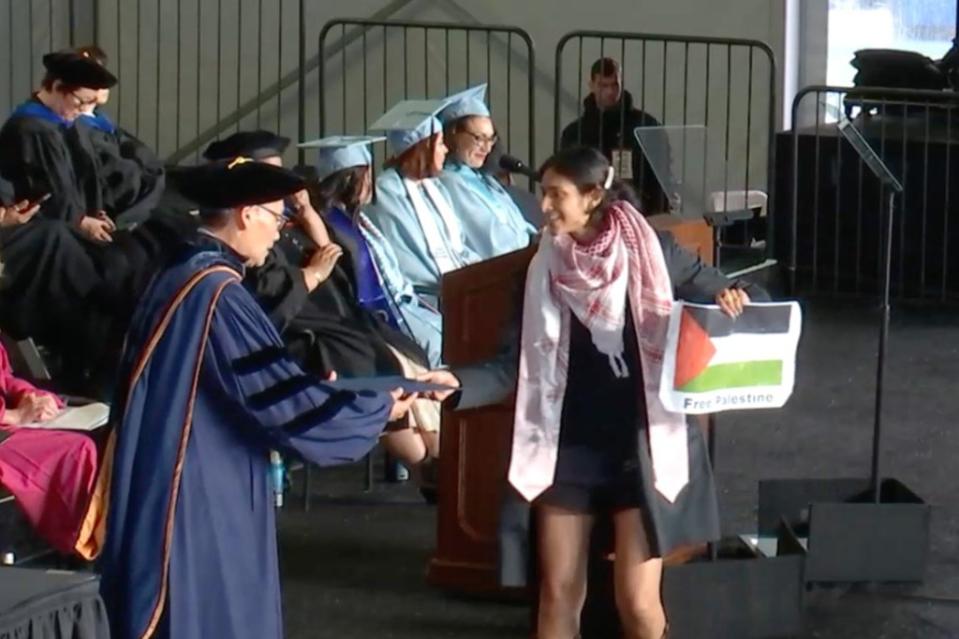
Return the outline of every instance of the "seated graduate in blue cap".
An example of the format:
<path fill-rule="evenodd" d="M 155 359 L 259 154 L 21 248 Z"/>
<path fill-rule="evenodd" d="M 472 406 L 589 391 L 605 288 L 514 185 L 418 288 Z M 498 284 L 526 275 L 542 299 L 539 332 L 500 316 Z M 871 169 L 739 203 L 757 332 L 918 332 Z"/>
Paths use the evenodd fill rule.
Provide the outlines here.
<path fill-rule="evenodd" d="M 436 310 L 423 303 L 401 271 L 391 245 L 361 210 L 373 199 L 373 167 L 369 145 L 383 139 L 369 136 L 334 136 L 304 143 L 299 146 L 317 150 L 316 185 L 311 191 L 315 203 L 328 227 L 333 240 L 343 248 L 344 255 L 333 274 L 319 289 L 333 288 L 350 294 L 353 299 L 352 309 L 344 306 L 341 312 L 341 322 L 366 331 L 366 346 L 378 352 L 376 374 L 401 374 L 413 378 L 441 360 L 442 318 Z M 421 464 L 439 456 L 440 413 L 438 402 L 416 401 L 410 411 L 409 428 L 392 430 L 383 438 L 384 448 L 406 464 L 421 483 L 429 483 L 428 470 Z M 317 341 L 326 341 L 321 333 Z"/>
<path fill-rule="evenodd" d="M 106 533 L 89 539 L 90 555 L 100 548 L 101 590 L 114 637 L 277 639 L 283 636 L 273 494 L 268 472 L 270 448 L 293 453 L 322 466 L 350 462 L 368 453 L 389 421 L 403 418 L 413 399 L 400 393 L 342 391 L 303 371 L 288 355 L 280 336 L 242 282 L 244 268 L 262 263 L 284 224 L 283 199 L 305 188 L 303 180 L 290 170 L 243 159 L 194 167 L 178 187 L 205 211 L 197 240 L 155 277 L 133 317 L 123 357 L 108 441 L 98 482 L 110 501 L 95 497 L 87 514 L 90 525 L 105 524 Z"/>
<path fill-rule="evenodd" d="M 445 186 L 435 178 L 441 173 L 447 150 L 444 144 L 441 122 L 434 116 L 447 104 L 444 100 L 402 101 L 372 124 L 369 130 L 385 132 L 392 156 L 386 163 L 387 168 L 376 181 L 376 202 L 365 210 L 368 216 L 394 248 L 401 272 L 411 281 L 416 291 L 431 305 L 438 305 L 441 278 L 443 274 L 479 261 L 483 258 L 467 245 L 462 225 Z"/>
<path fill-rule="evenodd" d="M 269 252 L 263 264 L 247 270 L 245 282 L 282 335 L 296 358 L 308 369 L 336 369 L 341 376 L 354 377 L 384 374 L 384 368 L 395 368 L 394 358 L 381 339 L 373 336 L 380 323 L 385 329 L 389 326 L 359 302 L 362 296 L 352 268 L 343 261 L 344 248 L 333 236 L 324 218 L 313 205 L 307 188 L 289 197 L 284 212 L 288 219 L 278 242 Z M 241 156 L 277 166 L 283 166 L 282 154 L 289 145 L 290 139 L 263 130 L 239 132 L 210 145 L 202 155 L 210 161 L 228 160 Z M 425 353 L 395 328 L 391 328 L 395 342 L 404 342 L 402 346 L 412 357 L 426 360 Z M 374 306 L 382 300 L 368 299 L 369 305 Z"/>
<path fill-rule="evenodd" d="M 368 145 L 384 139 L 366 136 L 335 136 L 301 144 L 301 148 L 318 148 L 319 156 L 316 164 L 318 187 L 314 191 L 325 220 L 332 229 L 337 241 L 347 252 L 354 277 L 358 302 L 365 308 L 415 340 L 426 351 L 431 367 L 440 362 L 442 353 L 442 318 L 435 308 L 428 305 L 417 295 L 412 283 L 401 271 L 394 247 L 362 210 L 373 202 L 373 185 L 372 158 Z"/>
<path fill-rule="evenodd" d="M 487 259 L 526 247 L 537 230 L 526 221 L 521 211 L 503 185 L 482 169 L 487 158 L 498 140 L 490 111 L 483 99 L 488 85 L 483 84 L 449 97 L 449 104 L 438 116 L 444 127 L 444 139 L 449 150 L 444 169 L 439 179 L 449 192 L 455 210 L 460 219 L 468 246 L 483 258 Z"/>
<path fill-rule="evenodd" d="M 262 265 L 247 269 L 244 282 L 276 326 L 294 359 L 309 372 L 336 370 L 341 377 L 393 375 L 414 376 L 438 361 L 440 350 L 440 320 L 436 312 L 404 293 L 412 289 L 408 283 L 404 286 L 393 265 L 389 282 L 400 294 L 387 296 L 367 243 L 352 222 L 360 207 L 369 202 L 372 190 L 367 142 L 376 138 L 337 138 L 314 141 L 300 146 L 319 149 L 320 156 L 310 180 L 316 207 L 305 189 L 288 197 L 285 212 L 289 220 Z M 414 404 L 408 419 L 391 427 L 382 440 L 385 450 L 408 466 L 419 480 L 425 476 L 423 464 L 438 455 L 439 406 L 426 400 Z M 239 132 L 209 145 L 203 156 L 212 161 L 245 156 L 279 167 L 290 139 L 263 130 Z M 410 335 L 412 327 L 433 345 L 436 359 L 432 360 Z M 370 234 L 379 232 L 366 220 Z"/>

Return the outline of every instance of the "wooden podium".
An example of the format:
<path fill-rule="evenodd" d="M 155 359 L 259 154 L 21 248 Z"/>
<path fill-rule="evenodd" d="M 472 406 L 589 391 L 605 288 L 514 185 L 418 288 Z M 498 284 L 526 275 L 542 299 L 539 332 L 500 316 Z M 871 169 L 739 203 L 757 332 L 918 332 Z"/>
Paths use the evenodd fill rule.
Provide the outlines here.
<path fill-rule="evenodd" d="M 504 497 L 511 445 L 514 398 L 497 405 L 462 411 L 443 410 L 442 423 L 436 550 L 429 564 L 428 580 L 432 585 L 452 591 L 476 594 L 504 594 L 498 583 L 497 534 L 500 507 Z M 514 306 L 525 280 L 525 274 L 536 248 L 531 247 L 449 273 L 443 278 L 442 291 L 444 322 L 444 360 L 451 368 L 482 361 L 496 354 L 505 325 L 513 319 Z M 701 220 L 686 220 L 670 215 L 658 215 L 647 218 L 654 228 L 671 232 L 681 245 L 699 255 L 704 262 L 712 264 L 713 240 L 712 229 Z"/>

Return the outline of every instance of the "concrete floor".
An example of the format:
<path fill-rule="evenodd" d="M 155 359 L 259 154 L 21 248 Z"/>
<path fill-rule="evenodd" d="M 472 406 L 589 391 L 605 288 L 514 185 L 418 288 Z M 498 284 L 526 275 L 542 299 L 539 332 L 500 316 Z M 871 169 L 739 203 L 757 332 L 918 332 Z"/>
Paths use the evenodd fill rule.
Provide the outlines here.
<path fill-rule="evenodd" d="M 281 516 L 279 530 L 287 635 L 292 639 L 319 637 L 357 638 L 526 637 L 528 613 L 524 606 L 452 597 L 427 587 L 424 576 L 434 537 L 435 513 L 409 485 L 379 485 L 373 496 L 361 497 L 362 469 L 360 465 L 317 472 L 315 509 L 304 514 L 294 498 Z M 945 639 L 959 638 L 959 501 L 956 468 L 959 463 L 959 433 L 953 416 L 959 413 L 959 316 L 916 309 L 895 311 L 889 350 L 885 419 L 884 474 L 902 480 L 934 507 L 926 582 L 910 586 L 816 589 L 809 594 L 803 639 Z M 757 480 L 767 478 L 867 476 L 869 468 L 878 315 L 862 306 L 806 305 L 795 394 L 785 409 L 721 415 L 718 472 L 725 532 L 737 533 L 755 529 Z"/>

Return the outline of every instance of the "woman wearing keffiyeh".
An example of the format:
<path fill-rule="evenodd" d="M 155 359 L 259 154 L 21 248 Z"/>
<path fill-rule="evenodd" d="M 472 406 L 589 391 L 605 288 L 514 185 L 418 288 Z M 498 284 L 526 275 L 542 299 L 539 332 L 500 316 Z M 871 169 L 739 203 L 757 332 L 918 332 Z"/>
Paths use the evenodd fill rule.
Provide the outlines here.
<path fill-rule="evenodd" d="M 669 314 L 675 297 L 698 302 L 716 302 L 730 315 L 737 315 L 750 300 L 744 289 L 678 247 L 670 235 L 654 231 L 635 207 L 628 189 L 615 180 L 609 162 L 595 150 L 579 147 L 561 151 L 542 166 L 543 211 L 548 225 L 527 274 L 519 348 L 508 349 L 496 361 L 449 371 L 433 371 L 429 380 L 463 387 L 456 406 L 461 409 L 496 402 L 518 383 L 509 481 L 518 494 L 535 507 L 540 580 L 537 636 L 541 639 L 571 639 L 579 635 L 579 615 L 585 600 L 587 553 L 592 526 L 596 517 L 611 517 L 615 533 L 615 598 L 626 638 L 658 639 L 666 635 L 666 620 L 660 596 L 662 557 L 677 546 L 714 540 L 720 536 L 716 495 L 702 431 L 686 424 L 685 416 L 667 411 L 657 396 Z M 505 557 L 511 550 L 506 523 L 501 522 L 501 565 L 506 573 Z"/>

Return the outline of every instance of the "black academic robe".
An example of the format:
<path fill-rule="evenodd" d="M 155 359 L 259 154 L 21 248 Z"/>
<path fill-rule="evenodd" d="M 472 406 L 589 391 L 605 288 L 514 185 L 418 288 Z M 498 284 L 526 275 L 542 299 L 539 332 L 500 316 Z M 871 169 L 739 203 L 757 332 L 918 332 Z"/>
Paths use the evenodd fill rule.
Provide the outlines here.
<path fill-rule="evenodd" d="M 0 230 L 0 241 L 4 270 L 0 283 L 0 329 L 18 339 L 33 338 L 59 358 L 57 376 L 71 392 L 101 398 L 108 391 L 130 317 L 149 281 L 183 242 L 195 232 L 196 219 L 179 210 L 156 210 L 134 230 L 117 232 L 112 243 L 103 245 L 89 241 L 72 225 L 59 220 L 36 218 L 22 226 Z"/>
<path fill-rule="evenodd" d="M 35 102 L 28 102 L 29 111 L 21 105 L 0 129 L 0 173 L 14 185 L 18 199 L 36 199 L 48 193 L 52 196 L 42 205 L 38 216 L 77 224 L 84 215 L 103 209 L 98 162 L 88 127 L 63 124 Z"/>
<path fill-rule="evenodd" d="M 42 338 L 56 335 L 65 318 L 76 317 L 78 304 L 96 295 L 101 279 L 96 263 L 85 246 L 85 240 L 75 228 L 61 221 L 37 217 L 24 225 L 0 229 L 0 256 L 4 265 L 0 286 L 0 329 L 19 339 L 30 337 Z"/>
<path fill-rule="evenodd" d="M 114 220 L 122 215 L 126 218 L 140 219 L 148 215 L 157 205 L 164 191 L 165 181 L 164 166 L 152 150 L 131 134 L 121 128 L 106 130 L 89 125 L 82 117 L 76 126 L 85 127 L 96 157 L 102 207 Z"/>
<path fill-rule="evenodd" d="M 33 98 L 18 107 L 0 130 L 0 173 L 12 183 L 17 199 L 35 199 L 50 193 L 37 216 L 28 224 L 0 232 L 0 249 L 5 271 L 0 286 L 1 328 L 15 336 L 35 338 L 63 358 L 63 377 L 80 381 L 92 370 L 112 371 L 119 344 L 138 294 L 155 268 L 156 257 L 175 234 L 167 224 L 153 222 L 133 231 L 116 232 L 113 243 L 101 244 L 82 236 L 78 224 L 84 216 L 106 209 L 111 216 L 154 206 L 163 188 L 163 168 L 147 148 L 120 129 L 93 126 L 94 118 L 81 117 L 72 123 L 63 120 Z"/>
<path fill-rule="evenodd" d="M 342 377 L 353 377 L 400 374 L 401 370 L 390 346 L 424 366 L 428 366 L 426 353 L 407 336 L 358 304 L 353 257 L 357 249 L 348 238 L 336 235 L 330 228 L 331 239 L 342 247 L 344 252 L 328 279 L 311 292 L 307 291 L 300 268 L 314 245 L 300 230 L 285 231 L 282 239 L 271 251 L 264 266 L 247 271 L 246 283 L 280 331 L 292 354 L 302 366 L 319 374 L 334 370 Z"/>

